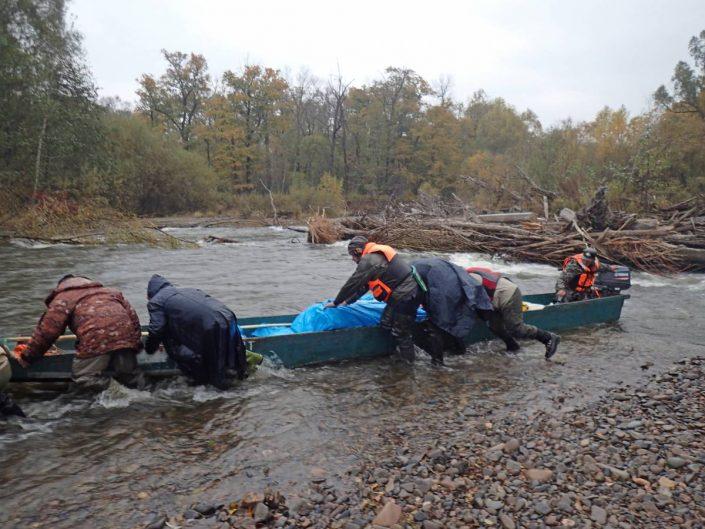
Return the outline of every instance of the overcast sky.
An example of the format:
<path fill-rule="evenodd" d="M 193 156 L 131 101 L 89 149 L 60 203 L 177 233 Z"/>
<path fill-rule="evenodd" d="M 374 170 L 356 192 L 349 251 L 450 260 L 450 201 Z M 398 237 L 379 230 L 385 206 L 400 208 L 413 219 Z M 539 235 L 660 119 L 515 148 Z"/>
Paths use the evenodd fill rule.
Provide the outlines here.
<path fill-rule="evenodd" d="M 688 40 L 705 28 L 705 0 L 621 0 L 601 1 L 544 0 L 526 1 L 470 0 L 454 2 L 442 0 L 357 0 L 342 2 L 331 0 L 73 0 L 70 7 L 77 29 L 83 33 L 88 61 L 102 96 L 117 95 L 127 101 L 135 101 L 136 79 L 143 73 L 161 74 L 165 67 L 159 49 L 203 53 L 215 78 L 228 69 L 236 70 L 247 63 L 259 63 L 286 71 L 293 77 L 304 67 L 324 81 L 338 70 L 358 87 L 380 77 L 387 65 L 411 68 L 432 83 L 443 75 L 453 79 L 452 96 L 464 102 L 479 88 L 491 95 L 502 97 L 521 111 L 530 107 L 547 126 L 569 117 L 578 120 L 591 119 L 601 107 L 625 105 L 633 114 L 648 109 L 651 94 L 659 85 L 669 81 L 676 61 L 686 58 Z"/>

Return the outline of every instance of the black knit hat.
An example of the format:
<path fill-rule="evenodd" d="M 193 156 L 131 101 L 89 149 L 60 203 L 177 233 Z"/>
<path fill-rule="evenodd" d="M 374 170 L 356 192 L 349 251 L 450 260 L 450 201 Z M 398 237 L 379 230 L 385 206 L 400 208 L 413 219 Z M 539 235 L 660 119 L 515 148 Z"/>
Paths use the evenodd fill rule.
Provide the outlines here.
<path fill-rule="evenodd" d="M 590 259 L 595 259 L 597 256 L 597 250 L 591 247 L 588 247 L 583 250 L 583 256 Z"/>
<path fill-rule="evenodd" d="M 348 253 L 352 255 L 359 249 L 362 251 L 368 242 L 368 239 L 363 236 L 354 236 L 348 244 Z"/>

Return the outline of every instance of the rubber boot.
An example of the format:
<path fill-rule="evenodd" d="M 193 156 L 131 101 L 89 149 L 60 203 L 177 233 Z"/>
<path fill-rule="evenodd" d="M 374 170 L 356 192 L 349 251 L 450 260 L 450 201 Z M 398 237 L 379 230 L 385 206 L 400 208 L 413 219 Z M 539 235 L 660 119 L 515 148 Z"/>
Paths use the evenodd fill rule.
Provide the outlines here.
<path fill-rule="evenodd" d="M 452 343 L 448 349 L 451 355 L 461 355 L 466 353 L 466 345 L 464 341 L 459 338 L 453 337 Z"/>
<path fill-rule="evenodd" d="M 444 365 L 444 340 L 442 334 L 432 326 L 427 330 L 428 338 L 428 352 L 434 365 Z"/>
<path fill-rule="evenodd" d="M 549 360 L 556 352 L 561 339 L 559 335 L 539 329 L 537 333 L 537 339 L 544 344 L 546 348 L 545 355 L 545 359 Z"/>
<path fill-rule="evenodd" d="M 513 337 L 509 336 L 503 340 L 507 348 L 508 353 L 509 352 L 515 352 L 519 351 L 520 347 L 520 345 Z"/>
<path fill-rule="evenodd" d="M 412 364 L 415 360 L 415 347 L 413 341 L 413 326 L 415 322 L 415 316 L 402 314 L 404 315 L 395 315 L 392 325 L 391 334 L 394 340 L 396 347 L 396 351 L 403 360 Z"/>
<path fill-rule="evenodd" d="M 412 340 L 399 339 L 401 340 L 396 340 L 396 351 L 402 360 L 412 365 L 415 361 L 415 348 Z"/>
<path fill-rule="evenodd" d="M 0 391 L 0 419 L 11 416 L 26 417 L 26 416 L 19 406 L 16 404 L 10 396 Z"/>

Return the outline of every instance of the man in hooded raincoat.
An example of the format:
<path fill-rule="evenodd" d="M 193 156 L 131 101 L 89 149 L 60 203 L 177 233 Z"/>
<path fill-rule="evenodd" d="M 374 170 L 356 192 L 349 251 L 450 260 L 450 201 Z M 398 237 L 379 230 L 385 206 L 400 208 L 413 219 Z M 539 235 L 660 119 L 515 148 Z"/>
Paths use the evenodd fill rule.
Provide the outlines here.
<path fill-rule="evenodd" d="M 233 373 L 241 380 L 247 376 L 247 367 L 245 347 L 237 325 L 237 317 L 226 305 L 198 289 L 188 288 L 177 288 L 160 275 L 153 275 L 148 284 L 148 309 L 150 317 L 149 332 L 145 347 L 146 352 L 151 354 L 156 351 L 160 343 L 164 344 L 167 354 L 175 361 L 182 372 L 197 384 L 211 384 L 220 389 L 228 388 Z"/>
<path fill-rule="evenodd" d="M 491 302 L 481 283 L 468 276 L 467 272 L 462 268 L 439 258 L 426 258 L 412 262 L 412 266 L 423 281 L 427 290 L 423 304 L 429 318 L 421 327 L 417 337 L 417 343 L 428 352 L 436 363 L 443 363 L 444 350 L 449 349 L 459 353 L 465 350 L 464 338 L 468 335 L 477 322 L 480 315 L 487 316 L 492 310 Z"/>

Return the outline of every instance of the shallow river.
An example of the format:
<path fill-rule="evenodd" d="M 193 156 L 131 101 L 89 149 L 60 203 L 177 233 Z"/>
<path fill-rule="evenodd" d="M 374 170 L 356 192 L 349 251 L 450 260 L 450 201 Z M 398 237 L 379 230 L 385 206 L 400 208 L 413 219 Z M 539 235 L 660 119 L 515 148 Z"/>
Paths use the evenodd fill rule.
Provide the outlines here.
<path fill-rule="evenodd" d="M 539 408 L 568 407 L 600 396 L 607 387 L 634 382 L 665 368 L 675 360 L 705 352 L 705 276 L 688 274 L 666 279 L 637 273 L 620 323 L 565 333 L 555 362 L 544 362 L 542 345 L 528 342 L 518 356 L 506 356 L 497 342 L 477 346 L 461 357 L 449 357 L 447 368 L 433 368 L 424 356 L 412 367 L 398 365 L 394 358 L 288 371 L 265 366 L 238 388 L 224 393 L 171 381 L 148 393 L 113 387 L 92 398 L 73 396 L 46 385 L 11 390 L 31 419 L 0 424 L 0 527 L 137 527 L 149 512 L 166 511 L 172 514 L 199 500 L 233 499 L 269 483 L 288 495 L 304 487 L 312 472 L 325 472 L 332 483 L 341 478 L 361 451 L 375 450 L 375 431 L 401 423 L 416 422 L 421 436 L 425 417 L 439 401 L 471 412 L 474 402 L 490 403 L 497 413 L 522 413 Z M 146 284 L 152 273 L 160 273 L 179 285 L 201 288 L 227 303 L 240 316 L 291 313 L 335 294 L 354 267 L 342 245 L 308 246 L 302 234 L 276 229 L 194 229 L 172 229 L 173 234 L 198 241 L 211 234 L 238 239 L 237 245 L 204 245 L 199 249 L 163 250 L 140 246 L 91 247 L 0 245 L 0 336 L 29 332 L 43 310 L 43 299 L 59 277 L 68 272 L 89 276 L 122 290 L 146 323 Z M 551 291 L 557 272 L 549 266 L 509 264 L 498 261 L 490 265 L 510 275 L 526 293 Z M 490 264 L 486 255 L 454 254 L 447 257 L 458 264 Z"/>

